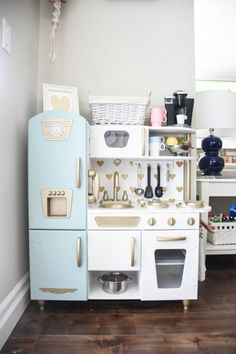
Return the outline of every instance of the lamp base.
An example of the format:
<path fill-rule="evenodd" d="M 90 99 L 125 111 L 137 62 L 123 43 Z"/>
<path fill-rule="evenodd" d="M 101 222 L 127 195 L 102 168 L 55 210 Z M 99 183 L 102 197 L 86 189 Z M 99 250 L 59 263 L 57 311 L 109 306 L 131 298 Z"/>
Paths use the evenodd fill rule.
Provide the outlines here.
<path fill-rule="evenodd" d="M 202 173 L 202 175 L 207 176 L 221 176 L 221 171 L 223 170 L 224 166 L 224 159 L 218 155 L 219 152 L 222 147 L 222 142 L 220 138 L 213 135 L 213 129 L 210 129 L 210 135 L 202 140 L 202 148 L 205 153 L 205 156 L 200 159 L 199 163 L 199 167 Z"/>
<path fill-rule="evenodd" d="M 221 171 L 223 170 L 224 166 L 224 159 L 216 154 L 208 154 L 206 153 L 204 157 L 203 156 L 199 162 L 199 167 L 202 173 L 202 175 L 209 176 L 221 176 Z"/>

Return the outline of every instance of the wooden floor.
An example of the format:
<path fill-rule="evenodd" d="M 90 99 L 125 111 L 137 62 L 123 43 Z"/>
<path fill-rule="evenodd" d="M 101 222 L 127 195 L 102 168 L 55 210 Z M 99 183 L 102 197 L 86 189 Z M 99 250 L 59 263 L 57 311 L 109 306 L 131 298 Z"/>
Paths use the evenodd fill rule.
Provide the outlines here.
<path fill-rule="evenodd" d="M 199 299 L 191 303 L 191 307 L 188 313 L 183 312 L 181 301 L 158 302 L 122 301 L 111 302 L 99 301 L 77 302 L 48 302 L 44 312 L 39 312 L 36 302 L 31 302 L 27 310 L 23 315 L 0 353 L 31 354 L 109 354 L 113 353 L 144 354 L 177 353 L 181 354 L 200 353 L 209 353 L 236 354 L 236 256 L 210 256 L 207 261 L 208 267 L 207 280 L 199 285 Z"/>

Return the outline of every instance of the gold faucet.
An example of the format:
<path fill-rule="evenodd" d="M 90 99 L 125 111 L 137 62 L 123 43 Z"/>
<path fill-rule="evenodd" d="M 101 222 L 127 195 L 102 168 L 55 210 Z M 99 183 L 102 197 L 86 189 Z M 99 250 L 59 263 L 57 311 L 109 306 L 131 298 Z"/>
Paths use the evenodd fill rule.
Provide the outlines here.
<path fill-rule="evenodd" d="M 113 201 L 118 201 L 118 197 L 119 185 L 119 174 L 116 170 L 114 174 L 113 189 Z"/>

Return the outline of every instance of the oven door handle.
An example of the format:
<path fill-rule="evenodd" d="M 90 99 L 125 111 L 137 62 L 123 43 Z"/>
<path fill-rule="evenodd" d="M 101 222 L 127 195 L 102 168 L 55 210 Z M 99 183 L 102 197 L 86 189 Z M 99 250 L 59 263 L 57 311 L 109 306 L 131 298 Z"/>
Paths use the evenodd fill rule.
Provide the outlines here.
<path fill-rule="evenodd" d="M 183 241 L 187 239 L 186 236 L 157 236 L 156 239 L 156 241 Z"/>

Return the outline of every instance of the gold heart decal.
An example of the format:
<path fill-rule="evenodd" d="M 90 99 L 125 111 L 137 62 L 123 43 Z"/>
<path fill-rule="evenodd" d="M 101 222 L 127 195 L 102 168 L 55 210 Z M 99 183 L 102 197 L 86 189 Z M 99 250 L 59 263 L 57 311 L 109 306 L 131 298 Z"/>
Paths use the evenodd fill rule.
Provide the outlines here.
<path fill-rule="evenodd" d="M 133 163 L 134 165 L 133 161 L 131 161 L 129 162 L 130 166 L 134 167 L 133 166 Z"/>
<path fill-rule="evenodd" d="M 169 203 L 175 203 L 175 199 L 169 199 L 169 201 L 168 199 Z"/>
<path fill-rule="evenodd" d="M 105 189 L 105 187 L 104 186 L 100 186 L 99 188 L 99 192 L 103 192 Z"/>
<path fill-rule="evenodd" d="M 128 174 L 121 174 L 121 177 L 126 180 L 128 178 Z"/>
<path fill-rule="evenodd" d="M 153 174 L 153 176 L 156 180 L 157 178 L 157 174 L 155 174 L 157 173 Z"/>
<path fill-rule="evenodd" d="M 117 188 L 116 186 L 118 193 L 121 189 L 121 188 L 119 185 Z"/>
<path fill-rule="evenodd" d="M 169 178 L 173 180 L 176 176 L 175 174 L 169 174 Z"/>
<path fill-rule="evenodd" d="M 64 110 L 68 111 L 70 106 L 70 101 L 68 97 L 64 96 L 60 98 L 58 96 L 54 95 L 52 95 L 50 99 L 52 108 L 56 110 L 58 109 L 60 110 Z"/>
<path fill-rule="evenodd" d="M 140 174 L 138 174 L 138 179 L 142 180 L 144 178 L 144 174 L 142 173 Z"/>
<path fill-rule="evenodd" d="M 183 187 L 176 187 L 176 189 L 179 193 L 180 192 L 183 190 Z"/>
<path fill-rule="evenodd" d="M 134 193 L 134 192 L 136 188 L 137 187 L 131 187 L 129 188 L 132 193 Z"/>
<path fill-rule="evenodd" d="M 98 166 L 101 167 L 103 166 L 104 162 L 103 160 L 98 160 L 97 163 Z"/>
<path fill-rule="evenodd" d="M 110 180 L 112 178 L 113 174 L 107 174 L 105 175 L 108 180 Z"/>
<path fill-rule="evenodd" d="M 167 192 L 168 188 L 167 187 L 163 187 L 163 192 Z"/>
<path fill-rule="evenodd" d="M 121 160 L 120 159 L 116 159 L 115 161 L 114 159 L 114 164 L 115 166 L 119 166 L 121 164 Z"/>
<path fill-rule="evenodd" d="M 181 167 L 183 163 L 182 161 L 177 161 L 176 164 L 178 167 Z"/>

